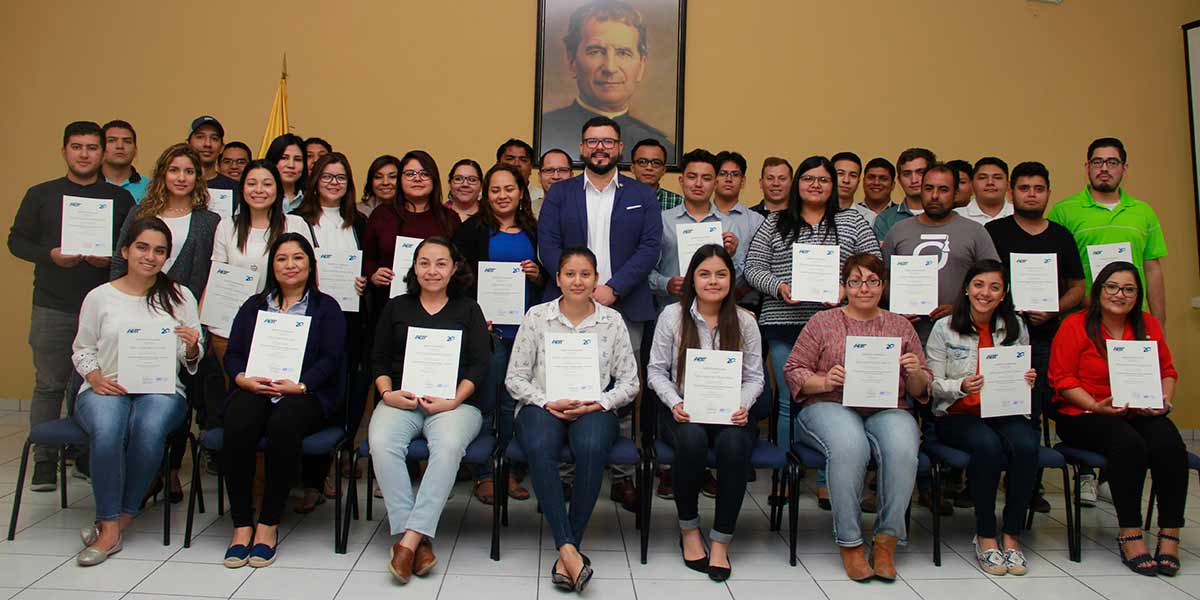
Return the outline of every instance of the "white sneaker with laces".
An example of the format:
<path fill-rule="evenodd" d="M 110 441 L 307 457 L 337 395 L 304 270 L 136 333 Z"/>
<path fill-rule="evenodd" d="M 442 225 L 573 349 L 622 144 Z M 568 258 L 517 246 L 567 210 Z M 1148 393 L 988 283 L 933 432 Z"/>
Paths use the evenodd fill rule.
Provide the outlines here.
<path fill-rule="evenodd" d="M 1097 487 L 1097 496 L 1099 500 L 1112 504 L 1113 500 L 1110 486 L 1107 481 L 1101 481 Z"/>
<path fill-rule="evenodd" d="M 1097 501 L 1097 485 L 1094 475 L 1080 475 L 1079 500 L 1081 505 L 1087 507 L 1094 507 Z"/>

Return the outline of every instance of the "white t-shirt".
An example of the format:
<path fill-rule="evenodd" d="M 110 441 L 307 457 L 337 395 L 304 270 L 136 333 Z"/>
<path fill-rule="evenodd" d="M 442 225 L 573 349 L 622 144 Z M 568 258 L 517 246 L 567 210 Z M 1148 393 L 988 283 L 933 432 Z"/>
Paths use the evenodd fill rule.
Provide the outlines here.
<path fill-rule="evenodd" d="M 237 238 L 237 230 L 231 218 L 225 218 L 220 221 L 215 232 L 212 259 L 213 263 L 223 263 L 251 270 L 259 275 L 257 292 L 261 292 L 265 284 L 268 246 L 268 229 L 250 229 L 244 250 L 238 249 Z M 298 233 L 311 242 L 308 226 L 300 216 L 285 215 L 285 232 Z M 226 339 L 229 335 L 229 331 L 218 327 L 210 327 L 212 333 Z"/>
<path fill-rule="evenodd" d="M 163 265 L 162 270 L 166 272 L 170 270 L 187 238 L 190 226 L 192 214 L 190 213 L 177 217 L 159 217 L 167 226 L 171 233 L 172 243 L 171 253 Z"/>
<path fill-rule="evenodd" d="M 359 250 L 352 227 L 343 227 L 344 221 L 341 216 L 339 207 L 322 207 L 323 212 L 318 224 L 311 226 L 315 237 L 315 245 L 322 248 L 337 250 Z"/>

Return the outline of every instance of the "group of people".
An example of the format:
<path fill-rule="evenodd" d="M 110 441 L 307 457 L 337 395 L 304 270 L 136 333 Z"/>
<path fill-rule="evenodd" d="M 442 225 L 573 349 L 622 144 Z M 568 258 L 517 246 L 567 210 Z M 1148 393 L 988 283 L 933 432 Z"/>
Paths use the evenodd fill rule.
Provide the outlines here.
<path fill-rule="evenodd" d="M 1178 375 L 1164 337 L 1163 236 L 1152 207 L 1125 192 L 1126 150 L 1114 137 L 1092 142 L 1084 164 L 1090 184 L 1049 211 L 1050 173 L 1037 161 L 1009 167 L 997 157 L 943 163 L 922 147 L 866 162 L 850 152 L 806 158 L 795 167 L 778 156 L 764 159 L 760 175 L 763 202 L 750 207 L 740 201 L 749 169 L 741 153 L 692 150 L 681 157 L 678 195 L 660 186 L 668 156 L 659 141 L 639 140 L 629 153 L 633 178 L 618 172 L 625 147 L 618 122 L 599 116 L 584 123 L 578 147 L 535 152 L 517 138 L 503 142 L 490 169 L 462 158 L 443 176 L 433 157 L 421 150 L 375 158 L 359 195 L 348 158 L 322 139 L 282 135 L 256 160 L 244 143 L 228 142 L 217 118 L 194 119 L 187 140 L 164 150 L 148 178 L 133 169 L 137 135 L 126 121 L 71 123 L 62 136 L 67 176 L 29 188 L 9 234 L 10 251 L 35 265 L 30 337 L 36 375 L 31 424 L 58 418 L 66 391 L 74 395 L 74 417 L 87 433 L 97 521 L 83 531 L 79 565 L 95 565 L 122 549 L 122 534 L 139 512 L 168 451 L 177 486 L 182 451 L 171 434 L 189 426 L 192 409 L 201 429 L 225 428 L 220 458 L 235 525 L 224 565 L 264 567 L 274 562 L 284 504 L 297 478 L 305 489 L 300 513 L 321 501 L 332 457 L 303 457 L 303 438 L 334 423 L 356 428 L 370 397 L 369 444 L 394 541 L 388 568 L 401 584 L 436 567 L 436 528 L 467 448 L 498 410 L 499 444 L 520 444 L 529 462 L 502 484 L 512 498 L 529 498 L 521 478 L 528 476 L 559 551 L 550 576 L 562 589 L 582 591 L 595 571 L 581 547 L 613 444 L 632 435 L 632 408 L 656 422 L 677 456 L 656 490 L 677 504 L 682 561 L 718 582 L 731 576 L 731 546 L 762 418 L 775 409 L 780 427 L 767 435 L 782 444 L 802 443 L 826 456 L 818 497 L 833 510 L 834 537 L 850 579 L 897 578 L 893 552 L 907 537 L 905 514 L 917 482 L 918 451 L 923 436 L 970 453 L 965 492 L 976 514 L 975 549 L 981 569 L 994 575 L 1027 573 L 1019 539 L 1030 504 L 1041 501 L 1036 472 L 1041 410 L 1050 411 L 1064 442 L 1103 454 L 1118 518 L 1122 561 L 1138 573 L 1175 575 L 1188 481 L 1186 448 L 1169 416 Z M 742 387 L 728 424 L 693 423 L 684 396 L 689 349 L 740 352 Z M 177 339 L 176 387 L 171 394 L 129 393 L 119 374 L 122 331 L 145 326 L 170 327 Z M 886 408 L 862 408 L 845 396 L 847 336 L 899 337 L 899 376 Z M 1030 415 L 982 417 L 979 348 L 1031 345 L 1032 367 L 1023 377 L 1034 393 Z M 1148 340 L 1158 343 L 1163 409 L 1137 409 L 1113 404 L 1106 340 Z M 272 313 L 310 318 L 302 365 L 295 379 L 246 376 L 257 326 Z M 439 396 L 403 389 L 414 328 L 460 333 L 456 387 Z M 65 196 L 112 200 L 113 256 L 70 256 L 60 251 Z M 593 399 L 551 396 L 548 339 L 579 333 L 596 344 L 598 393 Z M 937 304 L 928 314 L 901 314 L 887 310 L 891 257 L 929 254 L 938 257 Z M 1014 311 L 1010 267 L 1012 253 L 1052 253 L 1057 260 L 1058 311 Z M 838 299 L 823 303 L 793 300 L 792 248 L 796 243 L 835 246 L 840 256 Z M 477 301 L 482 260 L 519 264 L 527 309 L 519 325 L 490 323 Z M 227 327 L 200 323 L 210 271 L 222 264 L 258 273 L 258 285 Z M 327 249 L 362 252 L 353 310 L 320 288 L 317 253 Z M 1153 555 L 1142 539 L 1140 499 L 1148 469 L 1158 492 L 1158 543 Z M 720 223 L 720 240 L 681 256 L 678 225 Z M 31 490 L 56 489 L 55 448 L 37 447 Z M 633 511 L 639 499 L 629 469 L 613 465 L 610 497 Z M 871 462 L 879 516 L 869 540 L 859 526 Z M 409 442 L 426 438 L 431 454 L 417 487 L 406 463 Z M 475 496 L 495 503 L 495 474 L 486 466 L 475 469 Z M 1092 265 L 1090 248 L 1124 243 L 1127 259 Z M 700 532 L 699 494 L 716 497 L 709 535 Z M 255 516 L 253 490 L 257 452 L 265 453 L 261 506 Z M 392 271 L 405 238 L 417 240 L 407 272 Z M 994 515 L 1002 472 L 1006 472 L 1003 518 Z M 709 450 L 716 455 L 715 475 L 706 469 Z M 558 463 L 567 447 L 574 465 Z M 890 200 L 897 180 L 904 198 Z M 861 180 L 865 199 L 853 202 Z"/>

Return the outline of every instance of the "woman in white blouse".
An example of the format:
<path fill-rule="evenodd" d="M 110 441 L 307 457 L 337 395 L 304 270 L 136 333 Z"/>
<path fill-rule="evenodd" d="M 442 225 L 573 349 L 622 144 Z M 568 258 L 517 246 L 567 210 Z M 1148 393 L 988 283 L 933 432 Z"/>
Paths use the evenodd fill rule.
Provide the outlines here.
<path fill-rule="evenodd" d="M 78 555 L 77 562 L 84 567 L 98 564 L 122 549 L 122 533 L 138 513 L 143 496 L 161 466 L 167 435 L 182 425 L 187 412 L 184 387 L 176 369 L 162 373 L 119 373 L 121 338 L 158 333 L 172 337 L 178 360 L 193 375 L 202 353 L 197 303 L 189 290 L 172 281 L 161 269 L 171 252 L 171 230 L 155 216 L 132 224 L 120 250 L 129 265 L 126 274 L 89 292 L 82 305 L 78 332 L 73 344 L 72 363 L 85 380 L 76 401 L 75 418 L 89 437 L 96 522 L 80 531 L 85 550 Z M 152 393 L 135 392 L 157 378 L 165 378 L 170 389 Z"/>
<path fill-rule="evenodd" d="M 637 366 L 626 325 L 619 312 L 595 302 L 591 297 L 597 283 L 596 257 L 588 248 L 576 247 L 564 251 L 557 266 L 557 283 L 563 294 L 560 298 L 532 307 L 525 316 L 516 337 L 505 381 L 507 389 L 518 403 L 515 429 L 516 437 L 528 458 L 531 478 L 544 515 L 553 533 L 559 556 L 551 569 L 552 582 L 558 587 L 582 592 L 593 574 L 590 560 L 579 552 L 579 546 L 599 493 L 603 470 L 618 435 L 617 409 L 633 400 L 639 389 Z M 596 343 L 599 362 L 599 391 L 593 399 L 552 397 L 547 385 L 546 333 L 547 334 L 586 335 L 582 343 Z M 570 446 L 576 465 L 570 512 L 566 508 L 559 469 L 559 457 L 563 446 Z"/>
<path fill-rule="evenodd" d="M 675 499 L 681 531 L 680 543 L 685 565 L 719 582 L 729 578 L 731 567 L 728 551 L 744 496 L 750 468 L 750 457 L 758 434 L 756 425 L 749 420 L 749 411 L 762 391 L 763 381 L 760 337 L 756 320 L 751 313 L 739 309 L 731 292 L 734 275 L 733 260 L 723 247 L 714 244 L 701 247 L 692 257 L 684 279 L 681 302 L 668 305 L 659 316 L 647 371 L 648 384 L 671 411 L 660 420 L 664 438 L 675 449 L 675 460 L 672 466 Z M 732 351 L 741 353 L 741 384 L 738 408 L 729 416 L 730 424 L 693 423 L 684 406 L 684 383 L 688 370 L 687 349 Z M 707 456 L 710 448 L 715 452 L 718 478 L 715 515 L 709 537 L 712 557 L 707 556 L 699 527 L 698 498 L 707 467 Z"/>

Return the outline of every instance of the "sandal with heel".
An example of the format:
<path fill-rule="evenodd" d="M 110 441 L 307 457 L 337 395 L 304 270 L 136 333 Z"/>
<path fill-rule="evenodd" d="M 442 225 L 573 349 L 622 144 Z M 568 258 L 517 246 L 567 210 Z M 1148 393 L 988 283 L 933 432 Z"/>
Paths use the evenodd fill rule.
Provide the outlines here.
<path fill-rule="evenodd" d="M 1135 573 L 1146 576 L 1156 576 L 1158 572 L 1159 566 L 1153 557 L 1145 552 L 1130 558 L 1125 558 L 1124 548 L 1124 544 L 1142 540 L 1142 535 L 1132 535 L 1130 536 L 1119 536 L 1115 538 L 1118 544 L 1118 549 L 1122 563 Z"/>
<path fill-rule="evenodd" d="M 1179 544 L 1181 539 L 1177 536 L 1166 534 L 1159 532 L 1156 537 L 1160 540 L 1156 549 L 1154 560 L 1158 563 L 1157 566 L 1158 573 L 1169 577 L 1173 577 L 1177 574 L 1181 567 L 1180 560 L 1178 554 L 1166 554 L 1161 551 L 1161 540 L 1167 540 Z"/>

